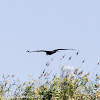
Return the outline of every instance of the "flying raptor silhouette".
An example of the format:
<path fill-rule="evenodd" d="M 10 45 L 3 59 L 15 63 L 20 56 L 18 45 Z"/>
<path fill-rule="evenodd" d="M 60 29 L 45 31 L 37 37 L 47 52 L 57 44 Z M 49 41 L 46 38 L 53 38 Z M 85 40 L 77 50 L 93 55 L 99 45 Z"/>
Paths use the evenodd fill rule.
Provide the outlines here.
<path fill-rule="evenodd" d="M 27 51 L 29 50 L 25 51 L 31 53 L 34 52 L 46 52 L 46 55 L 51 55 L 55 53 L 60 50 L 76 50 L 74 49 L 57 49 L 50 51 L 42 50 L 32 51 Z"/>

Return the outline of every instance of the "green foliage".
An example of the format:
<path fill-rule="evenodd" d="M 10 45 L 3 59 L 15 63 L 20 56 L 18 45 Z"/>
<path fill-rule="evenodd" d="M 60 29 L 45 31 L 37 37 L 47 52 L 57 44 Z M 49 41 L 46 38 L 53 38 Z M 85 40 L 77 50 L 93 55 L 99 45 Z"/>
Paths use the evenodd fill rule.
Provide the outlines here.
<path fill-rule="evenodd" d="M 56 75 L 55 74 L 52 80 L 49 80 L 48 76 L 46 80 L 45 78 L 43 79 L 47 81 L 42 85 L 38 84 L 37 85 L 38 81 L 41 81 L 41 79 L 37 81 L 38 80 L 30 80 L 29 82 L 25 82 L 21 84 L 19 81 L 19 80 L 14 81 L 14 75 L 10 76 L 8 75 L 6 78 L 3 74 L 3 79 L 4 80 L 0 81 L 0 100 L 3 100 L 3 97 L 6 97 L 8 94 L 8 96 L 13 95 L 13 100 L 19 99 L 20 100 L 25 100 L 26 97 L 27 99 L 28 100 L 91 100 L 100 100 L 100 90 L 97 90 L 100 88 L 100 84 L 98 87 L 96 84 L 97 79 L 98 81 L 100 78 L 100 77 L 96 77 L 96 81 L 94 80 L 94 82 L 91 82 L 89 79 L 89 73 L 88 73 L 85 75 L 83 75 L 83 71 L 77 71 L 80 69 L 75 69 L 73 76 L 66 75 L 65 77 L 62 77 L 62 74 L 60 77 L 56 77 Z M 12 98 L 9 98 L 9 100 L 12 100 Z M 30 77 L 32 77 L 31 74 Z M 40 76 L 43 77 L 43 76 L 44 75 Z"/>

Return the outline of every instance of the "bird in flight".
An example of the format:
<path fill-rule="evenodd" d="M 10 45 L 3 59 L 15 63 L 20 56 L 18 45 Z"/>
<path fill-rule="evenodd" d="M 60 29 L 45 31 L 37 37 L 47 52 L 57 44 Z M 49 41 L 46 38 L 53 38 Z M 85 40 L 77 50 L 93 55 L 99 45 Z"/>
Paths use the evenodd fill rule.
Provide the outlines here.
<path fill-rule="evenodd" d="M 34 52 L 46 52 L 46 55 L 51 55 L 55 53 L 60 50 L 76 50 L 74 49 L 57 49 L 50 51 L 42 50 L 32 51 L 27 51 L 29 50 L 25 51 L 31 53 Z"/>

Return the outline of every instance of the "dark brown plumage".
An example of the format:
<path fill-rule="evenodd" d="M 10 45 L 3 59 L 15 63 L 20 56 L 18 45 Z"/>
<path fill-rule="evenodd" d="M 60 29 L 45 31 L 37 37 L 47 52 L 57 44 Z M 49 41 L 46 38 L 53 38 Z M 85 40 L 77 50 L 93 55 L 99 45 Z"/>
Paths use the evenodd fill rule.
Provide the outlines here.
<path fill-rule="evenodd" d="M 74 49 L 56 49 L 52 51 L 41 50 L 33 51 L 27 51 L 29 50 L 25 51 L 30 53 L 33 52 L 46 52 L 46 55 L 51 55 L 55 53 L 60 50 L 76 50 Z"/>

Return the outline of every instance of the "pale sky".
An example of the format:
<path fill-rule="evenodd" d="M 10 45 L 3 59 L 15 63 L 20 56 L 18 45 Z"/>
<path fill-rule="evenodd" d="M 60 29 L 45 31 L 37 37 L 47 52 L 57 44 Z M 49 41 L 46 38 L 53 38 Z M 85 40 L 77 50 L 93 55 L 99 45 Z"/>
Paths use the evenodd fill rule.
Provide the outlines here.
<path fill-rule="evenodd" d="M 100 60 L 100 44 L 99 46 L 100 40 L 100 0 L 46 0 L 1 0 L 0 3 L 0 68 L 0 75 L 6 74 L 5 75 L 11 74 L 9 75 L 15 74 L 18 78 L 25 79 L 29 74 L 33 74 L 34 78 L 38 77 L 43 70 L 45 67 L 46 69 L 45 63 L 54 57 L 54 62 L 53 60 L 51 67 L 50 65 L 48 69 L 53 69 L 54 67 L 54 71 L 55 71 L 59 70 L 60 62 L 59 58 L 66 54 L 66 57 L 63 63 L 65 66 L 70 56 L 73 56 L 73 62 L 69 63 L 69 66 L 79 67 L 82 60 L 86 60 L 82 68 L 86 73 L 88 72 L 92 73 L 95 68 Z M 51 56 L 46 56 L 45 53 L 32 53 L 30 54 L 26 53 L 26 50 L 43 50 L 41 49 L 50 50 L 57 49 L 59 48 L 72 48 L 77 50 L 75 51 L 64 51 L 58 52 L 55 54 Z M 75 58 L 75 54 L 79 49 L 79 56 Z M 100 69 L 100 65 L 96 70 L 97 73 L 100 73 L 99 71 Z"/>

